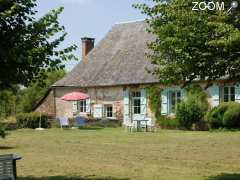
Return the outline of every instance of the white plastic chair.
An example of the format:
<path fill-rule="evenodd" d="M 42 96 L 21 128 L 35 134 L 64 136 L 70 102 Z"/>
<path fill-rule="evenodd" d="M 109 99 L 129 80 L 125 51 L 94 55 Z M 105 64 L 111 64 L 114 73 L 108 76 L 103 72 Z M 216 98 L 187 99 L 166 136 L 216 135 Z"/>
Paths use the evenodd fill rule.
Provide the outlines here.
<path fill-rule="evenodd" d="M 129 123 L 124 124 L 125 130 L 128 131 L 132 132 L 134 127 L 133 123 L 131 122 L 127 122 Z"/>

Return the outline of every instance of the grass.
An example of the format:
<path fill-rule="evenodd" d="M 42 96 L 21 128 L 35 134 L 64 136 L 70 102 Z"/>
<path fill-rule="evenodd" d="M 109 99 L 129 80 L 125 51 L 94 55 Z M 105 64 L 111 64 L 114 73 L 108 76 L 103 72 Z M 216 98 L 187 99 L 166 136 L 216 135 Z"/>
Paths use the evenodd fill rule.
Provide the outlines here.
<path fill-rule="evenodd" d="M 12 131 L 6 139 L 0 141 L 0 150 L 1 154 L 14 153 L 21 155 L 23 159 L 17 162 L 18 168 L 18 175 L 20 180 L 79 180 L 83 179 L 100 180 L 106 179 L 111 180 L 138 179 L 136 180 L 179 179 L 186 180 L 191 179 L 222 180 L 229 179 L 233 180 L 240 179 L 240 132 L 199 132 L 164 130 L 160 130 L 155 133 L 128 133 L 119 128 L 108 128 L 96 130 L 68 130 L 52 129 L 44 131 L 24 130 Z"/>

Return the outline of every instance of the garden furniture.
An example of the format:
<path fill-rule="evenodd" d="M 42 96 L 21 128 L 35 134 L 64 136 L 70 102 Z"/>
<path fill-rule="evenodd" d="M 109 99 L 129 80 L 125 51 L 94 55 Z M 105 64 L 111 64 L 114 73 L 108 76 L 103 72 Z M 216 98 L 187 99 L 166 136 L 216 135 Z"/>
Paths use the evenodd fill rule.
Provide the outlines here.
<path fill-rule="evenodd" d="M 137 123 L 137 132 L 140 132 L 143 127 L 145 132 L 147 131 L 147 122 L 150 120 L 146 119 L 137 119 L 139 120 L 134 120 L 132 121 Z"/>
<path fill-rule="evenodd" d="M 9 179 L 12 180 L 16 180 L 17 178 L 17 174 L 16 161 L 21 159 L 21 157 L 17 155 L 11 154 L 8 154 L 4 155 L 0 155 L 0 180 L 5 180 Z"/>
<path fill-rule="evenodd" d="M 65 127 L 69 127 L 70 126 L 69 123 L 69 119 L 66 117 L 60 117 L 58 118 L 60 123 L 61 128 Z"/>
<path fill-rule="evenodd" d="M 82 117 L 76 117 L 75 120 L 75 126 L 77 127 L 81 127 L 85 125 L 86 125 L 86 118 Z"/>

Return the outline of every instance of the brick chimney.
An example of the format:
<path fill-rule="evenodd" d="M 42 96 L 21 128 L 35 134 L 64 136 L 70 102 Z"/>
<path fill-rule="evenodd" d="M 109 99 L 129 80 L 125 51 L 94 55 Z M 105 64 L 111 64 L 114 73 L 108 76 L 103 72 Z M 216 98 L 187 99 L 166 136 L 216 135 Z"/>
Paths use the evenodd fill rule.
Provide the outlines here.
<path fill-rule="evenodd" d="M 82 60 L 86 60 L 86 57 L 90 51 L 94 48 L 94 44 L 95 40 L 94 38 L 84 37 L 82 39 L 81 37 L 82 45 Z"/>

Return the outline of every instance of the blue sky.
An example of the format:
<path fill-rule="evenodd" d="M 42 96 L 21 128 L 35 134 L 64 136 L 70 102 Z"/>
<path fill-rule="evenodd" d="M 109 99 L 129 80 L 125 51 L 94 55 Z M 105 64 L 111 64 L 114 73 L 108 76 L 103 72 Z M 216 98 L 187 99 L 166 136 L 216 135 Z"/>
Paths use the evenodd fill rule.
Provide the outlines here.
<path fill-rule="evenodd" d="M 140 12 L 132 7 L 132 4 L 137 3 L 146 2 L 146 0 L 48 0 L 38 0 L 38 6 L 37 8 L 39 17 L 50 11 L 52 9 L 62 6 L 65 8 L 59 19 L 61 24 L 65 26 L 68 35 L 66 39 L 60 47 L 66 47 L 75 43 L 79 48 L 74 52 L 77 57 L 81 58 L 80 45 L 80 38 L 86 36 L 96 38 L 96 44 L 102 39 L 115 23 L 143 19 L 145 18 Z M 72 69 L 77 62 L 72 61 L 67 63 L 66 66 L 68 71 Z"/>

